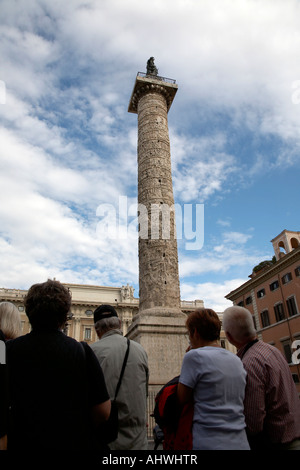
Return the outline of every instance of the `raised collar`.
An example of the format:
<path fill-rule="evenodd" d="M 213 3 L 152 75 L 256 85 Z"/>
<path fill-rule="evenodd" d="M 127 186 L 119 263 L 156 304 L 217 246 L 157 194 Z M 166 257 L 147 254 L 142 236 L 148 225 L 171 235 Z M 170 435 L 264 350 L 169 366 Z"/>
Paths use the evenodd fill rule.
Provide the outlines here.
<path fill-rule="evenodd" d="M 117 334 L 123 336 L 123 334 L 121 330 L 119 329 L 112 329 L 108 331 L 102 335 L 101 339 L 102 339 L 109 336 Z"/>
<path fill-rule="evenodd" d="M 251 348 L 255 343 L 259 341 L 256 337 L 255 339 L 249 342 L 238 350 L 236 355 L 242 359 L 244 355 L 245 355 L 249 348 Z"/>

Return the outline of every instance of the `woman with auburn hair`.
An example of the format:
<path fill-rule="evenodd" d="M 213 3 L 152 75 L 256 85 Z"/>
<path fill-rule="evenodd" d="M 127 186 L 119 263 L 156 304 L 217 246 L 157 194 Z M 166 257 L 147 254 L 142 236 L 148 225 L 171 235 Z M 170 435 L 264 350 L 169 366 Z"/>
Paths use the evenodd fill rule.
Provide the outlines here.
<path fill-rule="evenodd" d="M 182 406 L 193 399 L 194 405 L 193 428 L 193 450 L 249 450 L 245 429 L 245 421 L 243 411 L 243 405 L 246 381 L 246 374 L 241 361 L 236 355 L 220 346 L 219 339 L 221 328 L 221 322 L 217 314 L 211 309 L 199 309 L 189 315 L 186 321 L 190 342 L 190 349 L 184 357 L 177 391 L 178 403 Z"/>

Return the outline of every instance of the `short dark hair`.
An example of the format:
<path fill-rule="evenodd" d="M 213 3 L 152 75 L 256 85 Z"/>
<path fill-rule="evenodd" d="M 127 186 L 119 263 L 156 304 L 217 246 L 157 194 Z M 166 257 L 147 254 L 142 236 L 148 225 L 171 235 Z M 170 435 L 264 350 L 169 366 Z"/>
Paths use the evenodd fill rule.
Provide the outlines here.
<path fill-rule="evenodd" d="M 192 335 L 196 329 L 203 340 L 209 341 L 213 341 L 219 339 L 220 335 L 221 327 L 221 322 L 217 314 L 214 310 L 210 309 L 202 308 L 204 309 L 198 309 L 188 315 L 186 322 L 186 326 L 189 331 Z"/>
<path fill-rule="evenodd" d="M 71 307 L 71 294 L 69 290 L 58 281 L 53 280 L 49 280 L 46 282 L 32 285 L 26 295 L 24 305 L 25 305 L 26 313 L 33 328 L 36 327 L 40 327 L 59 328 L 67 321 L 67 317 Z"/>

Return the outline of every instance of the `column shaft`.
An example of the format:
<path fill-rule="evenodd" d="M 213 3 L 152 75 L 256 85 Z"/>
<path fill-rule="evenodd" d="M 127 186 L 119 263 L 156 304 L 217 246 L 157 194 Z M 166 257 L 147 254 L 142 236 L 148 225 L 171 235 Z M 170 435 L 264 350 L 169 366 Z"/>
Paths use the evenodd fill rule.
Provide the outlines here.
<path fill-rule="evenodd" d="M 138 103 L 138 203 L 144 207 L 140 211 L 140 231 L 139 246 L 139 286 L 140 312 L 147 309 L 159 307 L 180 309 L 180 293 L 178 267 L 178 261 L 172 176 L 167 110 L 167 102 L 165 96 L 158 92 L 147 92 L 140 97 Z M 147 220 L 145 221 L 143 209 L 146 208 Z M 148 230 L 145 230 L 145 222 L 148 222 Z"/>

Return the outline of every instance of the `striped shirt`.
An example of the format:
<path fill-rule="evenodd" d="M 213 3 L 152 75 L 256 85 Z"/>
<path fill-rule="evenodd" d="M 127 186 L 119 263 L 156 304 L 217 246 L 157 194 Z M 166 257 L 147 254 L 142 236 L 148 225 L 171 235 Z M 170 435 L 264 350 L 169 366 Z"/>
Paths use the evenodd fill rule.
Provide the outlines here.
<path fill-rule="evenodd" d="M 242 360 L 245 369 L 247 373 L 247 381 L 244 404 L 244 410 L 247 429 L 249 436 L 254 436 L 263 432 L 271 444 L 288 443 L 300 437 L 300 400 L 288 365 L 282 353 L 276 348 L 259 340 L 248 349 L 247 345 L 238 350 L 237 354 Z"/>

